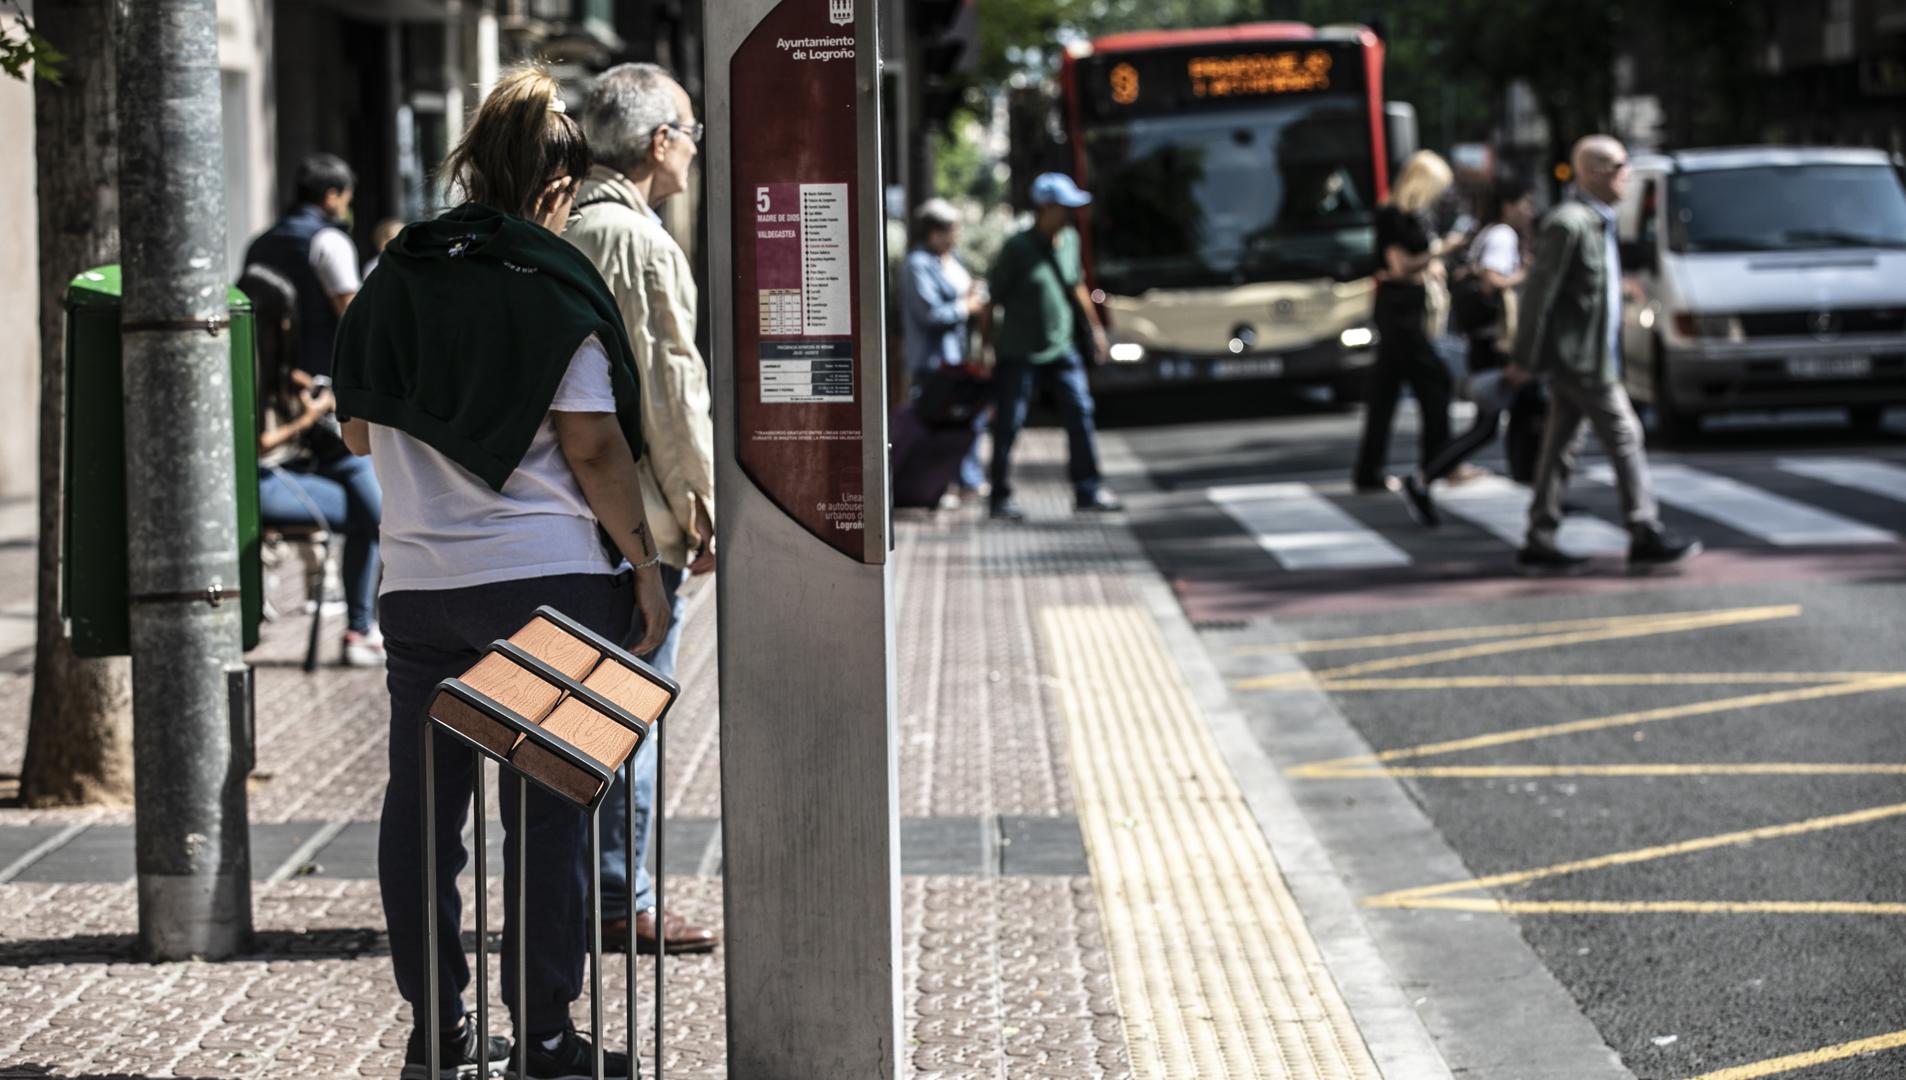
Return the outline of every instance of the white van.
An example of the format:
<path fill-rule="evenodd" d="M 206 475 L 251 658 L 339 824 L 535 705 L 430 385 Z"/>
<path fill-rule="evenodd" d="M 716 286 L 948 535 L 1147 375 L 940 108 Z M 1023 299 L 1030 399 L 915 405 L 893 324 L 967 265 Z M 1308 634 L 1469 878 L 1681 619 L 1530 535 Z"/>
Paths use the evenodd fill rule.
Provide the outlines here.
<path fill-rule="evenodd" d="M 1886 405 L 1906 403 L 1906 198 L 1898 162 L 1881 150 L 1751 147 L 1636 157 L 1628 195 L 1619 209 L 1624 271 L 1639 282 L 1645 301 L 1624 305 L 1625 377 L 1634 400 L 1653 404 L 1660 433 L 1671 439 L 1692 434 L 1703 414 L 1736 409 L 1845 407 L 1856 427 L 1877 428 Z"/>

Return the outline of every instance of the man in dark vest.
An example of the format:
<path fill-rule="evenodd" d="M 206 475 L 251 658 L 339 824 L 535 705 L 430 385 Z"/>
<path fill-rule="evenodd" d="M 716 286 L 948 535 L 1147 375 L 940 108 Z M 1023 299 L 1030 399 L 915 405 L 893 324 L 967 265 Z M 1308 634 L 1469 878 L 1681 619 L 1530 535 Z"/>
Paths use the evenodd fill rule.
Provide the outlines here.
<path fill-rule="evenodd" d="M 284 218 L 254 241 L 247 253 L 246 263 L 266 266 L 289 280 L 296 287 L 298 335 L 296 361 L 299 368 L 315 377 L 331 375 L 332 346 L 340 316 L 361 286 L 357 251 L 343 226 L 354 192 L 355 177 L 349 165 L 334 155 L 319 153 L 304 158 L 296 180 L 296 204 Z"/>

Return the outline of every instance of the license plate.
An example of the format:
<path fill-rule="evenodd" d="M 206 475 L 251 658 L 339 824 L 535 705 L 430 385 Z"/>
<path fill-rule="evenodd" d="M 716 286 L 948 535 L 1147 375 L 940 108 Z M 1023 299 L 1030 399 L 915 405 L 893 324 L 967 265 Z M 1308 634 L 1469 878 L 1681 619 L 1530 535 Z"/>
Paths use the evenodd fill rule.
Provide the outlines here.
<path fill-rule="evenodd" d="M 1213 360 L 1211 367 L 1211 378 L 1218 380 L 1229 380 L 1259 378 L 1273 378 L 1282 376 L 1285 362 L 1279 356 Z"/>
<path fill-rule="evenodd" d="M 1864 377 L 1870 375 L 1872 365 L 1871 358 L 1866 356 L 1794 357 L 1787 361 L 1787 372 L 1791 377 L 1812 379 Z"/>

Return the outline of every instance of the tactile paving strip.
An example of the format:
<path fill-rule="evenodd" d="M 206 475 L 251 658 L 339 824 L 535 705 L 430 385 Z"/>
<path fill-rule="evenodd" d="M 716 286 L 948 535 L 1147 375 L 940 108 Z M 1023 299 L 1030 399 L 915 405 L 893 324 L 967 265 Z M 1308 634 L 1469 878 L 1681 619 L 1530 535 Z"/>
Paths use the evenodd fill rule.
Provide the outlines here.
<path fill-rule="evenodd" d="M 1061 606 L 1042 611 L 1042 629 L 1052 655 L 1068 730 L 1075 799 L 1098 895 L 1134 1072 L 1138 1077 L 1345 1078 L 1376 1080 L 1379 1075 L 1258 828 L 1147 611 L 1133 606 Z"/>

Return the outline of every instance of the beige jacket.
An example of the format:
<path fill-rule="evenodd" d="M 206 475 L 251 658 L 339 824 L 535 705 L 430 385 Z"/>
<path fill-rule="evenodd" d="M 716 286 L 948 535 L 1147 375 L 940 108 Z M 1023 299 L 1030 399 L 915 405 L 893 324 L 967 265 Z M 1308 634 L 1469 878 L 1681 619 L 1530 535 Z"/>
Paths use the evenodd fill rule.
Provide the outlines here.
<path fill-rule="evenodd" d="M 623 175 L 598 165 L 592 169 L 578 196 L 579 215 L 563 234 L 593 261 L 615 297 L 629 336 L 640 383 L 646 453 L 638 464 L 647 517 L 664 563 L 684 567 L 702 542 L 696 527 L 697 501 L 713 522 L 713 429 L 707 369 L 694 343 L 697 289 L 686 254 L 652 215 L 638 190 Z"/>

